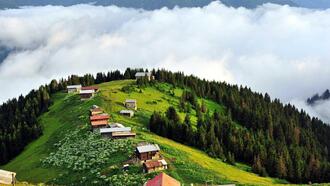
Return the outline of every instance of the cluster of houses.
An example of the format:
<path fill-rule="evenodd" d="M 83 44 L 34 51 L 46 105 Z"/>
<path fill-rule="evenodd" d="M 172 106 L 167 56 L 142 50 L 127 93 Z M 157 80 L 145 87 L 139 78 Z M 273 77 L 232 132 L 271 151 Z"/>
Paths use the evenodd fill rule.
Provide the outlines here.
<path fill-rule="evenodd" d="M 95 95 L 99 88 L 96 86 L 90 86 L 82 87 L 82 85 L 68 85 L 67 88 L 67 92 L 70 93 L 79 93 L 81 100 L 86 100 L 91 98 Z"/>
<path fill-rule="evenodd" d="M 107 138 L 118 139 L 134 137 L 136 136 L 136 133 L 135 133 L 131 131 L 131 127 L 126 127 L 122 124 L 118 123 L 109 123 L 110 115 L 106 113 L 104 113 L 102 109 L 96 105 L 93 105 L 91 109 L 90 110 L 90 123 L 93 130 L 99 132 L 102 136 Z"/>

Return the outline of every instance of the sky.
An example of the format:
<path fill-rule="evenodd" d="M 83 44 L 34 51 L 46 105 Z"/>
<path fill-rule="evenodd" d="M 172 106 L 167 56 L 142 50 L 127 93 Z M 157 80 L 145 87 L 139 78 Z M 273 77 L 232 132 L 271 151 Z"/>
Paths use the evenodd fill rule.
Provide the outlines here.
<path fill-rule="evenodd" d="M 73 74 L 82 74 L 119 69 L 123 70 L 127 67 L 150 68 L 164 68 L 174 71 L 181 71 L 211 80 L 224 81 L 234 84 L 238 84 L 250 87 L 255 91 L 264 93 L 268 92 L 272 98 L 279 98 L 285 103 L 290 102 L 327 122 L 330 122 L 330 102 L 320 103 L 313 107 L 306 106 L 305 100 L 314 94 L 329 88 L 330 76 L 330 9 L 324 10 L 316 10 L 269 4 L 253 9 L 227 7 L 219 2 L 214 2 L 202 8 L 187 8 L 161 9 L 149 11 L 111 6 L 76 5 L 68 7 L 57 6 L 27 7 L 19 9 L 0 10 L 0 45 L 13 50 L 0 65 L 0 85 L 3 89 L 0 94 L 0 102 L 26 93 L 30 90 L 53 79 L 57 79 Z"/>

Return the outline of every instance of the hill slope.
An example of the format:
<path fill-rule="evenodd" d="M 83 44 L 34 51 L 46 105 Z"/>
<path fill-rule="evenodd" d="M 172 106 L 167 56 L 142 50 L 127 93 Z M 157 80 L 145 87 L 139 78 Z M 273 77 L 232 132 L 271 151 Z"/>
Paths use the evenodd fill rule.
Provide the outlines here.
<path fill-rule="evenodd" d="M 179 97 L 182 93 L 182 89 L 174 89 L 166 84 L 158 84 L 158 88 L 150 87 L 143 89 L 141 93 L 138 89 L 128 92 L 123 92 L 122 88 L 135 82 L 130 80 L 108 82 L 100 85 L 100 92 L 98 96 L 89 101 L 81 102 L 77 95 L 68 95 L 64 93 L 58 93 L 53 97 L 54 103 L 51 107 L 49 112 L 40 117 L 44 133 L 40 138 L 32 143 L 16 158 L 2 168 L 18 172 L 18 179 L 22 181 L 52 183 L 63 184 L 67 184 L 75 180 L 79 180 L 82 176 L 86 176 L 87 181 L 95 181 L 93 175 L 88 176 L 84 171 L 75 171 L 71 168 L 67 168 L 43 165 L 42 160 L 48 157 L 50 153 L 58 151 L 55 144 L 64 139 L 76 130 L 81 130 L 83 135 L 90 135 L 88 131 L 83 129 L 88 125 L 88 109 L 91 105 L 95 104 L 99 105 L 112 115 L 112 120 L 132 127 L 137 133 L 137 138 L 132 142 L 146 141 L 158 143 L 162 149 L 162 153 L 170 164 L 170 169 L 166 171 L 172 176 L 184 183 L 188 184 L 193 183 L 204 183 L 207 181 L 215 183 L 235 183 L 265 185 L 270 185 L 283 182 L 280 180 L 262 177 L 241 169 L 249 170 L 249 167 L 239 164 L 236 166 L 232 166 L 210 157 L 206 154 L 198 150 L 159 136 L 149 132 L 146 128 L 149 118 L 153 111 L 165 111 L 170 105 L 178 107 L 179 101 Z M 130 119 L 117 114 L 119 110 L 123 109 L 122 103 L 127 98 L 137 99 L 139 108 L 134 118 Z M 113 173 L 113 166 L 120 167 L 124 159 L 120 158 L 116 155 L 107 162 L 102 165 L 102 174 L 109 172 L 108 176 L 115 174 L 122 174 L 119 172 Z M 211 101 L 206 100 L 206 104 L 209 109 L 222 111 L 223 107 Z M 145 180 L 153 175 L 144 176 L 140 172 L 140 170 L 136 170 L 136 174 Z M 174 97 L 167 92 L 174 91 Z M 196 119 L 192 118 L 192 122 L 196 124 Z M 85 149 L 80 149 L 83 154 Z M 70 179 L 65 177 L 70 174 Z M 180 116 L 185 117 L 182 112 Z"/>

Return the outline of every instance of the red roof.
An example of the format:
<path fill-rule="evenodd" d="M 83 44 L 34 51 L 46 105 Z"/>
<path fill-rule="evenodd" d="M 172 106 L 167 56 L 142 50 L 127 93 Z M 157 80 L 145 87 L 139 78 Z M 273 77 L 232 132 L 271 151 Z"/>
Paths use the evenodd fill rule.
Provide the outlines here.
<path fill-rule="evenodd" d="M 108 124 L 108 120 L 99 120 L 95 121 L 91 121 L 91 125 L 96 127 L 97 126 L 103 126 Z"/>
<path fill-rule="evenodd" d="M 97 86 L 85 86 L 87 87 L 82 87 L 81 90 L 97 90 L 100 88 Z"/>
<path fill-rule="evenodd" d="M 92 121 L 101 120 L 107 120 L 111 117 L 107 114 L 98 114 L 100 115 L 96 115 L 90 116 L 90 120 Z"/>
<path fill-rule="evenodd" d="M 147 180 L 146 186 L 180 186 L 180 182 L 179 182 L 173 178 L 168 175 L 164 173 L 160 173 L 160 174 L 156 176 L 152 179 L 148 181 Z"/>

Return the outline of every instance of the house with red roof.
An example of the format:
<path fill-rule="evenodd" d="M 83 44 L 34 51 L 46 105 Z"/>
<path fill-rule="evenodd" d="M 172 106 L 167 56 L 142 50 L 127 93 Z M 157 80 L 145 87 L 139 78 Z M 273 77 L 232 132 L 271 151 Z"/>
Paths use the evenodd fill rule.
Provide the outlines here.
<path fill-rule="evenodd" d="M 108 114 L 104 113 L 102 114 L 94 115 L 90 116 L 90 121 L 93 128 L 102 128 L 107 126 L 108 125 L 108 121 L 110 117 Z"/>
<path fill-rule="evenodd" d="M 81 90 L 94 90 L 94 92 L 96 92 L 100 89 L 99 88 L 98 86 L 87 86 L 85 87 L 81 87 Z"/>
<path fill-rule="evenodd" d="M 159 160 L 151 160 L 143 163 L 143 169 L 145 173 L 147 173 L 163 170 L 167 169 L 167 162 L 163 159 Z"/>
<path fill-rule="evenodd" d="M 159 174 L 152 179 L 147 181 L 144 185 L 145 186 L 180 186 L 180 182 L 170 176 L 165 173 L 161 173 Z"/>

